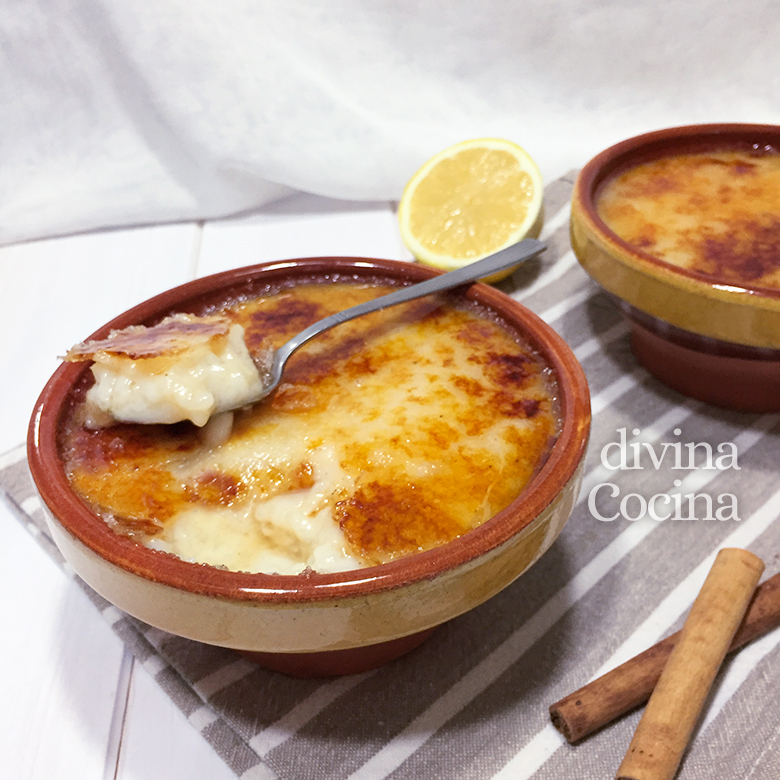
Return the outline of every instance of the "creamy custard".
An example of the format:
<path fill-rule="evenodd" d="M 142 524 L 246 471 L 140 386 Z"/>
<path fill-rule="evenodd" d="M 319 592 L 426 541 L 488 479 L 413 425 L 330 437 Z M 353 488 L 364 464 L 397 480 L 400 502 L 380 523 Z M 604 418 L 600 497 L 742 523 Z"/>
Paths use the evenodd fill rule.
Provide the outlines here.
<path fill-rule="evenodd" d="M 69 350 L 64 359 L 70 362 L 92 361 L 91 370 L 96 380 L 86 396 L 86 426 L 96 428 L 119 422 L 170 423 L 188 420 L 199 426 L 205 426 L 215 413 L 236 408 L 257 399 L 263 389 L 262 377 L 246 346 L 242 327 L 225 317 L 196 317 L 179 313 L 152 327 L 136 326 L 113 332 L 106 339 L 82 343 Z"/>
<path fill-rule="evenodd" d="M 725 283 L 774 288 L 780 288 L 780 154 L 772 150 L 750 150 L 717 151 L 666 157 L 629 169 L 606 183 L 597 200 L 597 213 L 613 232 L 628 243 L 666 262 Z"/>
<path fill-rule="evenodd" d="M 171 425 L 119 424 L 95 430 L 85 425 L 84 388 L 63 431 L 60 448 L 72 485 L 117 532 L 185 559 L 236 570 L 291 574 L 305 570 L 336 571 L 383 563 L 446 543 L 484 522 L 512 502 L 541 467 L 558 432 L 557 388 L 547 364 L 512 332 L 476 306 L 432 297 L 349 321 L 319 336 L 292 357 L 279 390 L 269 399 L 236 412 L 222 435 L 215 438 L 188 422 Z M 256 354 L 281 344 L 303 328 L 329 314 L 385 293 L 393 288 L 354 283 L 305 284 L 257 299 L 232 302 L 217 312 L 243 327 L 249 352 Z"/>

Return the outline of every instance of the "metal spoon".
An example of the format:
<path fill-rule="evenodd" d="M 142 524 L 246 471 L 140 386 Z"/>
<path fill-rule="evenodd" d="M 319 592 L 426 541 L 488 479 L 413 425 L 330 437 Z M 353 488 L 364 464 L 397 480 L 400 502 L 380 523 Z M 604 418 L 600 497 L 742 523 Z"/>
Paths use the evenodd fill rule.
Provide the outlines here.
<path fill-rule="evenodd" d="M 258 401 L 272 393 L 280 384 L 285 364 L 295 351 L 319 334 L 351 319 L 438 292 L 448 290 L 463 284 L 487 277 L 516 265 L 542 252 L 546 247 L 544 243 L 534 239 L 525 239 L 492 255 L 458 269 L 396 291 L 329 316 L 313 324 L 285 343 L 274 352 L 272 361 L 263 378 L 264 387 L 255 400 Z"/>

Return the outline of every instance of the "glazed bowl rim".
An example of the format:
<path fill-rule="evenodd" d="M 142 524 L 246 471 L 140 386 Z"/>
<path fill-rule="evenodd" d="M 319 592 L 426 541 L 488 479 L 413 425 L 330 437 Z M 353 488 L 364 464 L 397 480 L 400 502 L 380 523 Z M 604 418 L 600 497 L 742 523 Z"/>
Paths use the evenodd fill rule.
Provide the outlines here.
<path fill-rule="evenodd" d="M 774 139 L 774 146 L 780 153 L 780 125 L 743 123 L 713 123 L 676 126 L 640 134 L 621 141 L 603 150 L 586 163 L 577 176 L 573 195 L 576 206 L 592 232 L 600 239 L 615 261 L 641 271 L 674 287 L 682 287 L 708 297 L 714 297 L 741 305 L 756 306 L 780 311 L 780 289 L 718 280 L 701 273 L 676 266 L 639 249 L 618 237 L 598 215 L 596 205 L 600 188 L 614 175 L 637 165 L 674 154 L 750 144 L 754 148 L 761 144 L 761 137 Z"/>
<path fill-rule="evenodd" d="M 285 575 L 227 571 L 204 564 L 188 562 L 168 553 L 153 550 L 115 533 L 71 488 L 58 455 L 57 434 L 72 389 L 89 365 L 65 363 L 55 371 L 38 398 L 31 417 L 28 436 L 28 462 L 37 490 L 53 518 L 66 532 L 110 564 L 149 580 L 194 593 L 240 601 L 301 604 L 350 597 L 361 597 L 414 584 L 469 563 L 497 548 L 525 529 L 553 502 L 576 472 L 587 446 L 590 423 L 589 389 L 582 368 L 563 340 L 539 318 L 512 298 L 487 285 L 476 282 L 464 293 L 467 298 L 483 305 L 524 336 L 550 365 L 559 386 L 562 429 L 544 465 L 515 501 L 481 526 L 442 546 L 388 563 L 344 572 Z M 202 277 L 170 289 L 121 313 L 88 338 L 103 338 L 110 330 L 140 323 L 149 324 L 174 311 L 195 307 L 198 300 L 228 298 L 230 289 L 260 281 L 267 284 L 296 277 L 361 277 L 414 283 L 441 273 L 415 263 L 359 257 L 313 257 L 257 264 Z"/>

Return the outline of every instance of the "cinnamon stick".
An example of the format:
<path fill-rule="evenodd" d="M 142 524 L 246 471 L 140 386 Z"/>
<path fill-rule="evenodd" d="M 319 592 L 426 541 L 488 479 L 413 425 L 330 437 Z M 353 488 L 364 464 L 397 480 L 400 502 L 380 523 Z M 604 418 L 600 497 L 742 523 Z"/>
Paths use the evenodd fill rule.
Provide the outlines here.
<path fill-rule="evenodd" d="M 575 743 L 635 708 L 647 702 L 680 635 L 676 632 L 624 663 L 551 705 L 549 709 L 553 724 L 570 743 Z M 780 626 L 780 574 L 776 574 L 760 585 L 730 646 L 730 653 Z"/>
<path fill-rule="evenodd" d="M 752 597 L 765 565 L 759 558 L 746 550 L 722 549 L 718 554 L 682 628 L 679 639 L 670 656 L 654 689 L 616 776 L 616 780 L 673 780 L 715 678 Z"/>

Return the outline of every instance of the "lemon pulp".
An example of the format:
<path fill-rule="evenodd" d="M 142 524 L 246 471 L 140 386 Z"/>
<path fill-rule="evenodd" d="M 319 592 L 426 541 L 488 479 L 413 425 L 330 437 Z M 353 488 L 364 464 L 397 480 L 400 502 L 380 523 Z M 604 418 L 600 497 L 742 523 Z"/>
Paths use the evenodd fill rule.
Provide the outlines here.
<path fill-rule="evenodd" d="M 479 139 L 456 144 L 430 159 L 408 182 L 399 205 L 399 220 L 402 239 L 413 255 L 421 262 L 450 270 L 477 260 L 529 236 L 538 235 L 541 224 L 542 194 L 542 178 L 535 163 L 522 148 L 511 142 L 498 139 Z"/>

